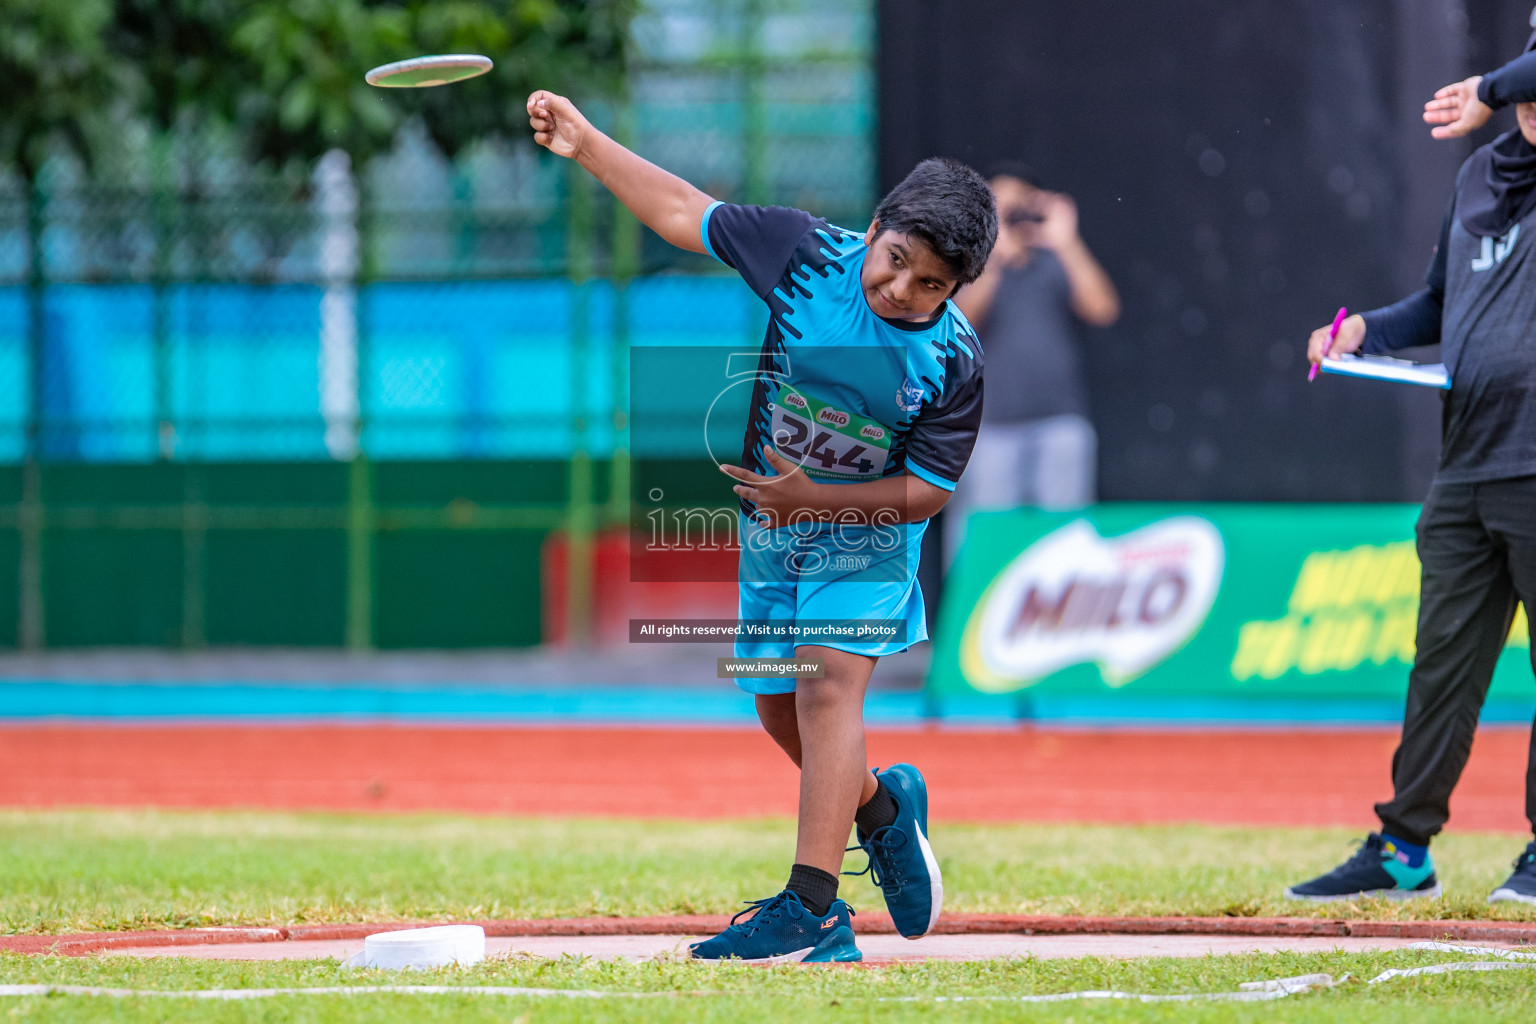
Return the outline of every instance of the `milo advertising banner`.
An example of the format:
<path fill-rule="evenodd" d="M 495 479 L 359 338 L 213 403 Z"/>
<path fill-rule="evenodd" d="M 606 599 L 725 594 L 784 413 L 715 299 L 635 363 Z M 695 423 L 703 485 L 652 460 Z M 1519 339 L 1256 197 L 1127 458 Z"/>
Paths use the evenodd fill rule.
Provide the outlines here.
<path fill-rule="evenodd" d="M 1258 699 L 1402 699 L 1414 651 L 1419 575 L 1413 537 L 1418 506 L 1262 505 L 1103 505 L 1069 515 L 1024 511 L 976 514 L 946 587 L 929 684 L 932 693 L 1250 697 Z M 1527 698 L 1533 692 L 1527 623 L 1521 609 L 1495 677 L 1493 697 Z"/>

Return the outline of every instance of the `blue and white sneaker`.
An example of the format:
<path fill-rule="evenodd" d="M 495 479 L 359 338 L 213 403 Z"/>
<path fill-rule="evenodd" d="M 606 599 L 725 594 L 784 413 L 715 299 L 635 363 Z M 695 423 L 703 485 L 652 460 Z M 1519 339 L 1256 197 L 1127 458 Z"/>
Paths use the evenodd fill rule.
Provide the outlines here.
<path fill-rule="evenodd" d="M 909 939 L 916 939 L 930 931 L 940 915 L 943 899 L 942 875 L 926 834 L 928 823 L 928 803 L 926 785 L 919 770 L 909 764 L 897 764 L 875 774 L 887 787 L 898 805 L 894 824 L 875 829 L 869 837 L 856 829 L 857 845 L 849 850 L 861 849 L 869 855 L 869 864 L 865 871 L 847 873 L 859 876 L 867 871 L 884 894 L 886 904 L 898 932 Z"/>
<path fill-rule="evenodd" d="M 1489 903 L 1508 902 L 1518 902 L 1528 904 L 1536 904 L 1536 842 L 1531 842 L 1513 864 L 1514 871 L 1510 877 L 1489 896 Z"/>
<path fill-rule="evenodd" d="M 1316 902 L 1330 902 L 1369 897 L 1380 897 L 1396 900 L 1439 897 L 1443 891 L 1435 876 L 1433 861 L 1427 851 L 1421 866 L 1408 866 L 1407 857 L 1390 840 L 1380 834 L 1371 832 L 1353 857 L 1331 872 L 1285 890 L 1285 896 L 1292 899 Z"/>
<path fill-rule="evenodd" d="M 843 900 L 834 900 L 826 917 L 818 917 L 803 905 L 795 892 L 786 889 L 774 897 L 750 902 L 748 909 L 734 916 L 729 927 L 713 938 L 689 946 L 692 958 L 711 961 L 729 960 L 749 964 L 860 962 L 864 957 L 856 945 L 851 922 L 853 911 Z M 738 923 L 739 919 L 748 914 L 753 915 Z"/>

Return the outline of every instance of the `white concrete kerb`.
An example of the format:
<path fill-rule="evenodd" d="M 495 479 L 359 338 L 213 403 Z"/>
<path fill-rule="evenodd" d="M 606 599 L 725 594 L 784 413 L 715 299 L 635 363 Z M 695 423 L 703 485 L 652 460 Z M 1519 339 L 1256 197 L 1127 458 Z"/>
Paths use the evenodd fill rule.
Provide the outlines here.
<path fill-rule="evenodd" d="M 344 961 L 343 966 L 392 969 L 441 967 L 451 964 L 470 965 L 483 961 L 486 951 L 485 929 L 475 925 L 448 925 L 377 933 L 366 937 L 363 950 Z"/>

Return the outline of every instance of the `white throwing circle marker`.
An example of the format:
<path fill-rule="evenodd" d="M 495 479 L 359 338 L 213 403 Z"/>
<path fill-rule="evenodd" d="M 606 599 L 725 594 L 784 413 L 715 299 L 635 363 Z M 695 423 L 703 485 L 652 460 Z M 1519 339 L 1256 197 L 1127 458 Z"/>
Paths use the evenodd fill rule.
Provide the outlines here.
<path fill-rule="evenodd" d="M 399 969 L 438 967 L 453 963 L 467 965 L 479 962 L 485 958 L 485 931 L 480 925 L 446 925 L 378 933 L 366 937 L 363 951 L 347 960 L 344 966 Z"/>

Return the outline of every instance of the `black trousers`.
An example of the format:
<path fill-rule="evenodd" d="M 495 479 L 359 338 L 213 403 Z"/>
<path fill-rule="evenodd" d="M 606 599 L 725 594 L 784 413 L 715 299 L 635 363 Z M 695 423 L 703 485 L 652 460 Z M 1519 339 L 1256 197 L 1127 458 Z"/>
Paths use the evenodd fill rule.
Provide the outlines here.
<path fill-rule="evenodd" d="M 1448 799 L 1466 763 L 1481 709 L 1518 603 L 1524 601 L 1529 614 L 1536 603 L 1536 476 L 1474 484 L 1433 484 L 1417 523 L 1417 549 L 1422 568 L 1416 656 L 1411 672 L 1401 740 L 1392 760 L 1394 797 L 1374 807 L 1386 832 L 1413 843 L 1427 844 L 1449 819 Z M 1536 830 L 1536 734 L 1535 730 L 1526 779 L 1526 813 Z"/>

